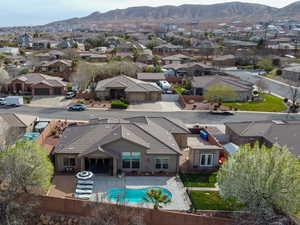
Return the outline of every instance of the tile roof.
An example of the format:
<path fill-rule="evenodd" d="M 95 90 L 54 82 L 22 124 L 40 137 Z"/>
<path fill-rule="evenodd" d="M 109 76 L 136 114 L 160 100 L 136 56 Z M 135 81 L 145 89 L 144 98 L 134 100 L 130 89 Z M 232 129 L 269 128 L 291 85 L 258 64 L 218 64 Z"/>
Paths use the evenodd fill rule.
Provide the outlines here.
<path fill-rule="evenodd" d="M 64 87 L 66 86 L 66 82 L 63 81 L 63 78 L 51 76 L 46 75 L 38 73 L 27 73 L 29 74 L 22 75 L 15 78 L 11 80 L 11 82 L 15 80 L 20 80 L 26 83 L 27 84 L 35 85 L 39 83 L 44 83 L 50 86 L 55 87 Z"/>
<path fill-rule="evenodd" d="M 83 154 L 92 151 L 94 148 L 95 152 L 99 147 L 105 151 L 106 151 L 106 146 L 121 139 L 125 140 L 143 147 L 148 154 L 181 154 L 181 150 L 178 145 L 173 135 L 175 133 L 189 133 L 189 130 L 181 124 L 164 117 L 134 117 L 125 119 L 117 120 L 104 119 L 96 121 L 92 124 L 86 125 L 85 126 L 71 127 L 67 128 L 60 139 L 59 143 L 53 153 L 62 153 Z"/>

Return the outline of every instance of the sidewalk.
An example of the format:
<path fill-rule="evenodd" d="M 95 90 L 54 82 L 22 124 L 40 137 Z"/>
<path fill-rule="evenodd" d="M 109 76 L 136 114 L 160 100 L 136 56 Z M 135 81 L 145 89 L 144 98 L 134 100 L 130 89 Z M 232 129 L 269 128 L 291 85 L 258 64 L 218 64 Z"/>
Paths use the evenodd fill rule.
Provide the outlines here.
<path fill-rule="evenodd" d="M 185 187 L 189 190 L 194 191 L 220 191 L 220 189 L 218 188 L 212 188 L 198 187 Z"/>

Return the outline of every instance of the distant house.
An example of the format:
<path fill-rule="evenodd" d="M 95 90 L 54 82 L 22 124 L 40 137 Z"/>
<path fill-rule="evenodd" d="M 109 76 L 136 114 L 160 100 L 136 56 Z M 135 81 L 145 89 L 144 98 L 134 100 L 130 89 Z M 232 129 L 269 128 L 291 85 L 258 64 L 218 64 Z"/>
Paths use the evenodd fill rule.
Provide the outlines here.
<path fill-rule="evenodd" d="M 158 101 L 161 99 L 161 89 L 156 85 L 152 83 L 146 82 L 136 79 L 123 75 L 99 81 L 95 90 L 96 94 L 99 99 L 126 99 L 130 102 L 137 102 Z"/>
<path fill-rule="evenodd" d="M 64 132 L 52 154 L 55 160 L 55 169 L 57 172 L 78 171 L 86 170 L 115 176 L 122 172 L 130 174 L 175 174 L 179 172 L 179 159 L 183 152 L 183 150 L 186 145 L 186 135 L 189 134 L 189 130 L 179 122 L 169 118 L 159 117 L 132 117 L 124 119 L 99 119 L 93 120 L 89 125 L 69 127 Z"/>
<path fill-rule="evenodd" d="M 157 82 L 163 80 L 165 80 L 165 76 L 164 73 L 150 73 L 144 72 L 146 73 L 138 73 L 137 75 L 137 79 L 140 80 L 147 82 Z"/>
<path fill-rule="evenodd" d="M 208 89 L 212 86 L 218 84 L 223 84 L 231 88 L 237 93 L 236 98 L 237 99 L 229 99 L 226 101 L 241 101 L 241 102 L 250 100 L 252 96 L 253 87 L 252 83 L 235 78 L 228 76 L 213 75 L 211 76 L 206 76 L 194 77 L 191 82 L 192 91 L 193 95 L 204 96 Z"/>
<path fill-rule="evenodd" d="M 64 49 L 69 48 L 77 48 L 79 47 L 79 43 L 72 39 L 68 39 L 64 40 L 57 44 L 56 47 Z"/>
<path fill-rule="evenodd" d="M 53 48 L 55 44 L 56 43 L 52 40 L 40 38 L 34 38 L 32 44 L 32 48 L 35 49 L 44 49 Z"/>
<path fill-rule="evenodd" d="M 4 48 L 0 48 L 0 55 L 1 53 L 8 54 L 15 56 L 19 54 L 20 53 L 19 48 L 7 47 L 2 47 Z"/>
<path fill-rule="evenodd" d="M 292 153 L 300 160 L 299 140 L 300 136 L 300 121 L 282 121 L 274 120 L 272 121 L 257 121 L 237 122 L 225 123 L 226 127 L 226 133 L 229 137 L 230 141 L 238 145 L 253 144 L 257 141 L 271 148 L 273 145 L 286 146 L 288 147 L 290 152 Z"/>
<path fill-rule="evenodd" d="M 168 43 L 166 44 L 162 44 L 164 45 L 157 46 L 153 48 L 153 52 L 154 54 L 163 55 L 171 55 L 178 54 L 183 47 L 181 46 L 175 45 Z"/>
<path fill-rule="evenodd" d="M 38 73 L 31 73 L 23 75 L 22 75 L 15 78 L 10 81 L 8 85 L 8 91 L 12 93 L 27 94 L 29 94 L 33 96 L 38 95 L 64 95 L 66 91 L 66 82 L 64 82 L 62 78 L 50 76 Z"/>
<path fill-rule="evenodd" d="M 180 64 L 187 63 L 192 61 L 192 57 L 181 54 L 175 54 L 177 55 L 173 55 L 162 58 L 163 63 L 166 64 L 171 64 L 175 63 Z"/>
<path fill-rule="evenodd" d="M 294 66 L 285 68 L 282 70 L 282 74 L 281 77 L 295 82 L 300 82 L 300 65 L 296 66 Z"/>
<path fill-rule="evenodd" d="M 80 58 L 89 62 L 107 62 L 108 58 L 108 56 L 104 54 L 99 54 L 87 53 L 83 53 L 79 55 Z"/>
<path fill-rule="evenodd" d="M 231 67 L 235 66 L 236 62 L 236 57 L 233 55 L 225 55 L 217 57 L 212 60 L 212 65 L 216 67 Z"/>
<path fill-rule="evenodd" d="M 7 147 L 12 145 L 24 135 L 26 131 L 30 131 L 33 127 L 36 120 L 36 117 L 32 116 L 28 116 L 20 115 L 9 113 L 2 113 L 4 114 L 0 114 L 0 128 L 1 126 L 0 133 L 0 151 L 1 151 Z"/>
<path fill-rule="evenodd" d="M 57 73 L 65 73 L 72 72 L 72 62 L 69 60 L 53 60 L 55 61 L 43 62 L 42 62 L 38 68 L 38 71 L 42 72 Z"/>
<path fill-rule="evenodd" d="M 20 47 L 31 48 L 32 46 L 33 40 L 32 36 L 26 33 L 18 37 L 18 41 L 17 41 Z"/>

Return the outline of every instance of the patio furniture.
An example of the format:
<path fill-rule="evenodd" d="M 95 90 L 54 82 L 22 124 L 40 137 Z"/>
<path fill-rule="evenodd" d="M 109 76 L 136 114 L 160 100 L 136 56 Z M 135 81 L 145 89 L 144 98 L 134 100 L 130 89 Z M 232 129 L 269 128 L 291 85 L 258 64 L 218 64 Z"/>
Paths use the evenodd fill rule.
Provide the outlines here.
<path fill-rule="evenodd" d="M 76 178 L 80 180 L 88 180 L 92 178 L 94 174 L 92 172 L 88 171 L 84 171 L 80 172 L 76 174 Z"/>
<path fill-rule="evenodd" d="M 74 197 L 78 199 L 89 200 L 91 198 L 91 194 L 74 194 Z"/>
<path fill-rule="evenodd" d="M 93 185 L 85 185 L 77 184 L 76 189 L 82 189 L 93 190 Z"/>
<path fill-rule="evenodd" d="M 84 185 L 93 185 L 94 183 L 94 181 L 90 180 L 79 180 L 78 179 L 77 184 Z"/>
<path fill-rule="evenodd" d="M 93 191 L 92 190 L 82 189 L 76 189 L 75 192 L 77 194 L 92 194 Z"/>

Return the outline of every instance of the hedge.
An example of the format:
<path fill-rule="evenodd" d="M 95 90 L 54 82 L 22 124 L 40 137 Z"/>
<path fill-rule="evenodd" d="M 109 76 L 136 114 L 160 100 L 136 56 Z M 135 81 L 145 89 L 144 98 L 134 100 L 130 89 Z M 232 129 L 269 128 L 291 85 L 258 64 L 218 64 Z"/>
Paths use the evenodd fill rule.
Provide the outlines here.
<path fill-rule="evenodd" d="M 127 109 L 128 108 L 128 104 L 125 103 L 121 101 L 113 101 L 111 104 L 111 108 L 118 109 Z"/>

